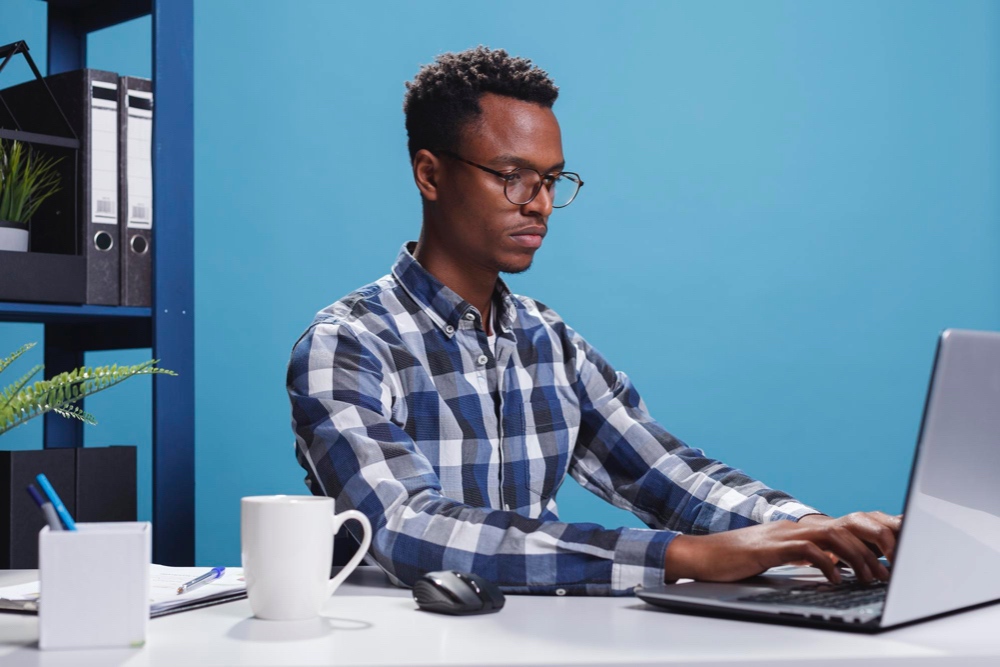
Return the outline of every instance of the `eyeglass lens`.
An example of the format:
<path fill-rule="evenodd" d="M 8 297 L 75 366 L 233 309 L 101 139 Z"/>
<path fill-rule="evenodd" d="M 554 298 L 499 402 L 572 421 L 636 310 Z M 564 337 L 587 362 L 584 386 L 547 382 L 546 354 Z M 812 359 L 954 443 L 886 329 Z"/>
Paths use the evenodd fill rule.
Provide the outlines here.
<path fill-rule="evenodd" d="M 505 189 L 507 198 L 516 205 L 522 205 L 530 201 L 536 196 L 542 185 L 542 176 L 536 171 L 529 169 L 518 169 L 509 176 L 506 182 Z M 564 207 L 570 203 L 576 195 L 579 188 L 579 182 L 568 175 L 563 174 L 547 183 L 548 191 L 554 208 Z"/>

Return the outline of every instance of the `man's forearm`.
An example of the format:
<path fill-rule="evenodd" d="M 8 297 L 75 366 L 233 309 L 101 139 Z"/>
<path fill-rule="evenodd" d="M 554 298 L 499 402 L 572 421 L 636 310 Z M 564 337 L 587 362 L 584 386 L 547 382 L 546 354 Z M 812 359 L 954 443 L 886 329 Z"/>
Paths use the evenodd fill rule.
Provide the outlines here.
<path fill-rule="evenodd" d="M 594 525 L 530 519 L 516 512 L 468 506 L 442 496 L 435 490 L 425 490 L 399 503 L 391 503 L 382 528 L 377 529 L 372 544 L 372 552 L 379 564 L 403 584 L 410 585 L 425 571 L 451 569 L 473 572 L 499 584 L 504 591 L 510 593 L 600 595 L 627 595 L 637 585 L 649 586 L 658 583 L 663 555 L 674 534 L 664 531 L 624 528 L 609 530 Z"/>

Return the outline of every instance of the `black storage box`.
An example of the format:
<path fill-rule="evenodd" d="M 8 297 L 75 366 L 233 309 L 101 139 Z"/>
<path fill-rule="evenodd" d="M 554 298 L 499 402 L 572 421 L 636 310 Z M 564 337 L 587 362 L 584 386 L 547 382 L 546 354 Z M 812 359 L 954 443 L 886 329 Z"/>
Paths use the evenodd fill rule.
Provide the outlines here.
<path fill-rule="evenodd" d="M 10 58 L 20 52 L 38 78 L 0 90 L 0 138 L 23 141 L 48 158 L 59 160 L 56 166 L 61 188 L 41 205 L 29 225 L 29 252 L 0 251 L 0 301 L 82 304 L 87 302 L 88 264 L 80 223 L 84 221 L 84 210 L 78 211 L 78 200 L 88 182 L 81 179 L 90 165 L 81 159 L 78 133 L 38 71 L 24 41 L 0 47 L 0 58 Z M 76 101 L 77 108 L 85 104 L 82 93 Z"/>
<path fill-rule="evenodd" d="M 81 255 L 59 254 L 31 252 L 0 251 L 0 301 L 20 301 L 54 303 L 83 304 L 86 300 L 86 259 Z"/>
<path fill-rule="evenodd" d="M 77 522 L 136 521 L 136 448 L 132 446 L 113 446 L 15 451 L 0 451 L 0 569 L 33 569 L 38 567 L 38 533 L 45 524 L 44 515 L 25 490 L 31 482 L 41 491 L 34 477 L 39 473 L 45 473 L 70 513 Z"/>

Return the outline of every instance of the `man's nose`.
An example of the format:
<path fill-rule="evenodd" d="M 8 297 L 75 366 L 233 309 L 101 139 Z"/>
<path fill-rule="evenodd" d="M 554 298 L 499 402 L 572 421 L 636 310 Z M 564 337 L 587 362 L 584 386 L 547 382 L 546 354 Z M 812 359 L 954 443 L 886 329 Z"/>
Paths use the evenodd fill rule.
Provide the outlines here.
<path fill-rule="evenodd" d="M 553 193 L 543 184 L 534 198 L 527 204 L 523 205 L 525 212 L 539 215 L 546 219 L 551 215 L 553 208 Z"/>

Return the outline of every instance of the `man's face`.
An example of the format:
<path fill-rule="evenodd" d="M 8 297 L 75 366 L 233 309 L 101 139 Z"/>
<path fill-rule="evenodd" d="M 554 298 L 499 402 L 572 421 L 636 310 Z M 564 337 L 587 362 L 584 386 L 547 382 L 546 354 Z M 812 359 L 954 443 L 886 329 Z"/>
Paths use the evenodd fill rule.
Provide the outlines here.
<path fill-rule="evenodd" d="M 547 230 L 548 218 L 552 211 L 550 192 L 543 187 L 532 202 L 519 206 L 512 203 L 505 197 L 503 179 L 460 161 L 441 156 L 437 203 L 440 213 L 441 239 L 454 259 L 496 272 L 519 273 L 529 268 Z M 543 174 L 561 170 L 564 164 L 559 125 L 551 109 L 535 104 L 493 94 L 485 94 L 480 98 L 481 116 L 465 128 L 456 153 L 465 159 L 501 172 L 529 166 Z"/>

